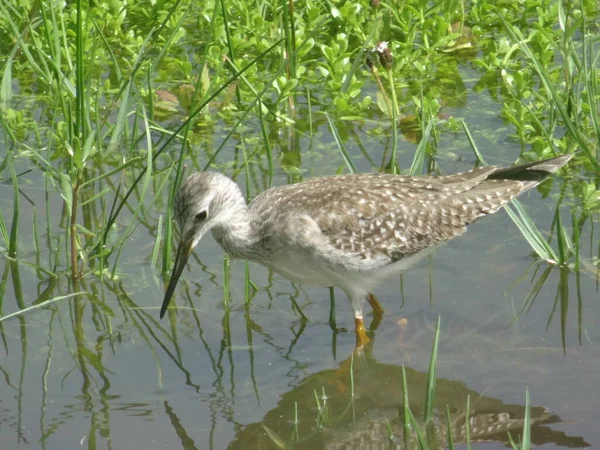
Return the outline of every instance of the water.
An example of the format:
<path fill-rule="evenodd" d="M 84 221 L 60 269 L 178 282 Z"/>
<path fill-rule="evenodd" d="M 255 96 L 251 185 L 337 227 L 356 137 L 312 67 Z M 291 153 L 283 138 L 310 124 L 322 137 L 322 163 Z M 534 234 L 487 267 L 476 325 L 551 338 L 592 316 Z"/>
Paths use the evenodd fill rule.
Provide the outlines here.
<path fill-rule="evenodd" d="M 509 414 L 511 418 L 522 418 L 526 388 L 531 392 L 532 417 L 540 421 L 532 426 L 533 442 L 553 444 L 557 447 L 580 447 L 600 442 L 595 417 L 600 401 L 596 393 L 600 334 L 594 325 L 599 318 L 597 282 L 588 272 L 562 274 L 570 302 L 562 307 L 557 293 L 562 271 L 553 269 L 530 310 L 512 320 L 547 264 L 531 268 L 530 250 L 504 211 L 472 225 L 466 235 L 454 240 L 399 279 L 390 280 L 376 292 L 387 313 L 370 347 L 355 359 L 354 429 L 349 412 L 349 359 L 355 346 L 353 332 L 333 334 L 328 324 L 329 291 L 295 286 L 257 265 L 250 265 L 251 279 L 259 288 L 248 307 L 244 306 L 244 262 L 234 261 L 231 266 L 231 310 L 223 308 L 222 251 L 210 237 L 195 251 L 203 268 L 193 259 L 176 292 L 176 303 L 183 307 L 171 320 L 157 320 L 161 294 L 159 273 L 148 264 L 154 238 L 143 226 L 135 230 L 119 268 L 119 280 L 103 283 L 89 276 L 77 289 L 87 294 L 2 322 L 3 355 L 0 365 L 4 380 L 0 396 L 0 440 L 5 448 L 69 448 L 81 444 L 94 448 L 277 448 L 261 424 L 286 441 L 293 437 L 294 403 L 298 406 L 300 448 L 343 448 L 340 443 L 375 435 L 381 448 L 387 445 L 386 434 L 363 432 L 390 421 L 395 429 L 401 401 L 401 364 L 407 368 L 411 406 L 417 416 L 422 410 L 426 376 L 437 317 L 441 317 L 441 340 L 439 348 L 436 411 L 443 415 L 447 403 L 453 416 L 462 417 L 469 394 L 472 416 Z M 10 313 L 43 297 L 53 297 L 70 291 L 64 279 L 53 281 L 29 266 L 3 261 L 4 313 Z M 523 200 L 538 225 L 548 230 L 553 205 L 534 192 Z M 352 326 L 351 312 L 342 293 L 336 292 L 337 326 Z M 321 395 L 325 389 L 329 419 L 319 427 L 314 391 Z M 43 204 L 44 191 L 34 184 L 24 190 L 37 204 Z M 22 240 L 27 241 L 32 221 L 23 217 Z M 563 351 L 560 315 L 564 314 L 566 347 Z M 307 323 L 292 307 L 292 297 L 308 319 Z M 485 438 L 498 441 L 507 435 L 499 433 Z M 115 317 L 103 315 L 104 302 Z M 42 247 L 41 262 L 51 254 Z M 36 260 L 31 251 L 23 259 Z M 405 330 L 397 321 L 407 319 Z M 154 219 L 164 211 L 154 210 Z"/>

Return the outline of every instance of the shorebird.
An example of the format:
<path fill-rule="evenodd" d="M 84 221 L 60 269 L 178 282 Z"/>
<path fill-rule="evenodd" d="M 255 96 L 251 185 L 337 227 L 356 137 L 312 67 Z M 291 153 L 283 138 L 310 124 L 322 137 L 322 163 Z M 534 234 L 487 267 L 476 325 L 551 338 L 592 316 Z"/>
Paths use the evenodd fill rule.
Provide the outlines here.
<path fill-rule="evenodd" d="M 328 176 L 266 190 L 247 204 L 237 183 L 222 174 L 214 172 L 193 173 L 181 186 L 174 199 L 174 216 L 180 231 L 180 241 L 171 277 L 166 290 L 160 313 L 162 319 L 172 297 L 179 278 L 193 249 L 209 230 L 220 245 L 231 257 L 255 261 L 290 280 L 305 285 L 341 288 L 347 296 L 354 314 L 357 348 L 369 342 L 363 320 L 363 302 L 368 300 L 376 316 L 381 316 L 383 309 L 371 293 L 382 281 L 409 268 L 440 244 L 464 233 L 467 226 L 482 217 L 494 213 L 517 195 L 532 188 L 568 162 L 571 155 L 564 156 L 503 168 L 488 166 L 448 176 L 407 176 L 375 173 Z"/>

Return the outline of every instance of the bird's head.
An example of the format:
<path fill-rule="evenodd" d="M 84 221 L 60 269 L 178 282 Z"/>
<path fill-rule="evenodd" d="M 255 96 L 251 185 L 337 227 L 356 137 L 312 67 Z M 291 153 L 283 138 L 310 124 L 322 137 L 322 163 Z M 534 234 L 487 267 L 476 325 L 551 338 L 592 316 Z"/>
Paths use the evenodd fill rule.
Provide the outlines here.
<path fill-rule="evenodd" d="M 172 297 L 179 278 L 193 249 L 207 232 L 216 227 L 223 226 L 231 217 L 240 201 L 241 194 L 237 185 L 231 179 L 224 175 L 212 172 L 193 173 L 181 186 L 175 196 L 174 201 L 173 214 L 179 230 L 180 239 L 170 280 L 166 290 L 159 317 L 163 317 Z"/>

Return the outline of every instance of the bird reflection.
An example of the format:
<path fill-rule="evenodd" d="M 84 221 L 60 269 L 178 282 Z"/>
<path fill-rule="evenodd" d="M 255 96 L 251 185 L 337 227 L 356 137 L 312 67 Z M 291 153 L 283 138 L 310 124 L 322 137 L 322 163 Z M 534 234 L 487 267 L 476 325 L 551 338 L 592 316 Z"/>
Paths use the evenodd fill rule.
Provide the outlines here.
<path fill-rule="evenodd" d="M 378 363 L 367 348 L 365 353 L 351 357 L 342 362 L 337 369 L 323 371 L 307 377 L 300 384 L 281 396 L 279 404 L 267 413 L 261 422 L 249 424 L 237 432 L 235 439 L 229 445 L 228 449 L 275 449 L 282 448 L 305 449 L 356 449 L 365 450 L 405 448 L 420 448 L 414 431 L 405 436 L 403 414 L 402 366 Z M 426 425 L 416 420 L 430 448 L 445 448 L 450 434 L 454 444 L 467 443 L 467 429 L 470 442 L 486 442 L 509 443 L 509 433 L 516 443 L 521 437 L 525 415 L 525 404 L 507 404 L 499 399 L 482 395 L 459 381 L 438 378 L 436 382 L 433 419 Z M 576 448 L 590 445 L 580 437 L 567 435 L 547 425 L 561 422 L 561 418 L 540 406 L 530 406 L 530 423 L 531 443 L 537 445 L 552 443 L 558 446 Z M 425 396 L 428 380 L 428 373 L 406 368 L 407 389 L 409 394 L 409 407 L 415 418 L 422 418 L 425 410 Z M 470 402 L 468 418 L 466 409 L 468 398 Z M 352 364 L 353 384 L 349 379 Z M 448 408 L 449 421 L 446 414 Z"/>

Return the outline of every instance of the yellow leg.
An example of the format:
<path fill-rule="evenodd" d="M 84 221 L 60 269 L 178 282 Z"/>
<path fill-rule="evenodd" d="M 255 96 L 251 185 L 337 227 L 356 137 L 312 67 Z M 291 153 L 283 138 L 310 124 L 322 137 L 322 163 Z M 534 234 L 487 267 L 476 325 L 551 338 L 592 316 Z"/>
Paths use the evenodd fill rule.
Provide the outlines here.
<path fill-rule="evenodd" d="M 384 311 L 381 305 L 377 299 L 373 294 L 370 293 L 367 295 L 367 299 L 373 311 L 373 319 L 369 327 L 369 331 L 375 331 L 379 326 L 382 320 Z"/>
<path fill-rule="evenodd" d="M 355 318 L 356 345 L 357 348 L 361 348 L 365 346 L 370 340 L 367 335 L 363 320 L 362 318 Z"/>
<path fill-rule="evenodd" d="M 371 293 L 367 294 L 367 299 L 373 311 L 374 315 L 378 316 L 382 316 L 384 312 L 383 308 L 375 296 Z"/>

